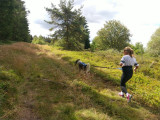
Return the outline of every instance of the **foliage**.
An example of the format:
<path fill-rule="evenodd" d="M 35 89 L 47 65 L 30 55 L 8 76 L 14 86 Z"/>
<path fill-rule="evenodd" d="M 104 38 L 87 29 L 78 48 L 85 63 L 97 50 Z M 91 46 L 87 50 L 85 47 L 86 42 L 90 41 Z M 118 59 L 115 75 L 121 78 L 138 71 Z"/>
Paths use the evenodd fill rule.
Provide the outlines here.
<path fill-rule="evenodd" d="M 84 16 L 82 16 L 81 9 L 74 9 L 73 11 L 74 5 L 74 1 L 69 0 L 67 3 L 66 0 L 60 0 L 59 8 L 52 4 L 52 8 L 46 8 L 46 10 L 49 14 L 51 17 L 51 21 L 47 21 L 47 23 L 51 24 L 54 26 L 49 30 L 55 30 L 54 35 L 53 33 L 52 37 L 57 40 L 58 39 L 63 40 L 63 45 L 65 49 L 76 50 L 87 49 L 90 47 L 89 44 L 89 32 L 87 24 L 87 22 Z"/>
<path fill-rule="evenodd" d="M 159 56 L 160 54 L 160 29 L 159 27 L 151 37 L 151 39 L 148 43 L 148 52 L 149 52 L 151 56 Z"/>
<path fill-rule="evenodd" d="M 92 51 L 97 50 L 104 50 L 105 48 L 103 45 L 103 44 L 99 36 L 96 36 L 93 40 L 91 46 Z"/>
<path fill-rule="evenodd" d="M 132 49 L 133 49 L 135 54 L 139 55 L 143 55 L 144 53 L 144 48 L 142 43 L 141 42 L 137 42 L 135 45 L 134 47 L 134 45 L 130 45 Z"/>
<path fill-rule="evenodd" d="M 34 44 L 41 44 L 42 45 L 46 44 L 42 36 L 36 37 L 38 36 L 34 36 L 32 42 Z"/>
<path fill-rule="evenodd" d="M 109 20 L 111 21 L 106 22 L 106 24 L 104 24 L 104 27 L 98 31 L 98 36 L 102 43 L 102 46 L 101 44 L 99 49 L 104 48 L 102 49 L 107 49 L 111 48 L 119 50 L 121 50 L 125 47 L 127 46 L 130 41 L 130 38 L 131 34 L 130 34 L 128 29 L 122 24 L 118 21 L 114 20 Z"/>
<path fill-rule="evenodd" d="M 42 45 L 51 43 L 52 45 L 53 40 L 52 39 L 48 37 L 44 37 L 40 35 L 41 36 L 34 36 L 32 42 L 34 44 L 41 44 Z"/>
<path fill-rule="evenodd" d="M 27 12 L 24 6 L 24 2 L 20 0 L 1 0 L 0 3 L 0 17 L 1 15 L 0 24 L 0 37 L 1 35 L 0 41 L 22 41 L 29 42 L 30 40 L 29 30 L 28 25 L 27 16 Z"/>

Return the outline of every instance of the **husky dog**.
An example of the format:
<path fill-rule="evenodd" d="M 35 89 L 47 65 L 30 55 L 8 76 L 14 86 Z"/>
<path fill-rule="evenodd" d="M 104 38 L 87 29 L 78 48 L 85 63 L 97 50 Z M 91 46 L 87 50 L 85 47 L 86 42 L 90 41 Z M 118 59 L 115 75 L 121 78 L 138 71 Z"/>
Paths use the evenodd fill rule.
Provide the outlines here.
<path fill-rule="evenodd" d="M 87 74 L 90 70 L 90 64 L 88 63 L 86 64 L 81 61 L 79 60 L 81 59 L 77 59 L 75 62 L 75 65 L 78 65 L 79 69 L 80 72 L 82 70 L 85 71 Z"/>

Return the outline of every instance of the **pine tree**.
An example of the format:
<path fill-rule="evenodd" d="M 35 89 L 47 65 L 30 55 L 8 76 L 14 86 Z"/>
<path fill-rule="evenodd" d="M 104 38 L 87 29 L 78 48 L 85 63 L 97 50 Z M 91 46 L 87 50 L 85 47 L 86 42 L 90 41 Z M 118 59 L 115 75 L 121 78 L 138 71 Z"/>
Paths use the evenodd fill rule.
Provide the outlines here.
<path fill-rule="evenodd" d="M 9 41 L 7 40 L 14 41 L 25 41 L 25 42 L 29 41 L 30 37 L 29 32 L 28 22 L 27 19 L 27 13 L 24 6 L 24 2 L 23 2 L 20 0 L 1 0 L 0 3 L 0 41 Z"/>
<path fill-rule="evenodd" d="M 14 12 L 14 17 L 13 21 L 14 19 L 13 33 L 13 37 L 12 39 L 16 41 L 21 41 L 28 42 L 30 38 L 29 35 L 29 30 L 27 18 L 27 14 L 26 10 L 24 6 L 24 2 L 20 0 L 16 0 L 15 2 L 15 6 L 13 7 L 15 7 Z"/>
<path fill-rule="evenodd" d="M 49 14 L 51 17 L 51 21 L 47 21 L 48 23 L 53 25 L 53 27 L 49 30 L 55 30 L 54 34 L 52 35 L 54 38 L 64 40 L 63 43 L 64 43 L 63 45 L 65 49 L 75 50 L 79 50 L 84 48 L 85 43 L 85 39 L 89 39 L 89 31 L 87 31 L 87 27 L 88 27 L 84 16 L 82 16 L 81 8 L 79 9 L 74 9 L 73 11 L 74 5 L 74 1 L 69 0 L 67 3 L 66 0 L 60 0 L 59 8 L 52 4 L 52 8 L 46 8 L 46 10 Z"/>
<path fill-rule="evenodd" d="M 14 7 L 13 8 L 14 2 L 15 1 L 9 0 L 1 0 L 0 3 L 0 41 L 2 41 L 11 40 L 12 36 L 12 28 L 13 24 L 12 22 Z"/>
<path fill-rule="evenodd" d="M 84 28 L 84 35 L 85 33 L 84 37 L 84 41 L 85 45 L 84 48 L 86 49 L 90 48 L 90 43 L 89 36 L 90 32 L 88 28 L 88 26 L 86 21 L 85 19 L 84 26 L 85 30 Z"/>

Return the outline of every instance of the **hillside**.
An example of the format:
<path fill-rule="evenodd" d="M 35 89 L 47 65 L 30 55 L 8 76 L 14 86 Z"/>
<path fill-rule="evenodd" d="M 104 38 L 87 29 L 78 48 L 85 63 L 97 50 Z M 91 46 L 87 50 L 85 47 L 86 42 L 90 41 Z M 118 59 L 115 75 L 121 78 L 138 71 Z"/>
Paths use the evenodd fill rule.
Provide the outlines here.
<path fill-rule="evenodd" d="M 120 56 L 118 56 L 116 52 L 110 51 L 112 54 L 100 52 L 99 53 L 63 51 L 47 46 L 43 46 L 26 43 L 15 43 L 11 45 L 1 45 L 0 48 L 0 117 L 1 120 L 70 120 L 160 120 L 159 109 L 159 99 L 158 92 L 160 83 L 155 76 L 151 76 L 156 73 L 149 72 L 144 69 L 140 69 L 139 73 L 136 73 L 129 84 L 129 89 L 134 95 L 133 101 L 128 104 L 126 100 L 117 96 L 120 90 L 119 86 L 121 71 L 117 69 L 103 69 L 91 67 L 91 73 L 86 75 L 83 72 L 79 73 L 78 69 L 75 67 L 73 62 L 78 58 L 85 62 L 89 62 L 91 65 L 106 66 L 112 68 L 117 68 L 118 66 Z M 157 66 L 159 62 L 157 62 L 153 64 L 153 68 Z M 143 61 L 139 58 L 141 64 L 148 61 Z M 151 73 L 146 77 L 147 72 Z M 153 90 L 150 94 L 149 91 Z M 134 82 L 135 78 L 137 82 Z M 148 81 L 152 79 L 152 82 Z"/>

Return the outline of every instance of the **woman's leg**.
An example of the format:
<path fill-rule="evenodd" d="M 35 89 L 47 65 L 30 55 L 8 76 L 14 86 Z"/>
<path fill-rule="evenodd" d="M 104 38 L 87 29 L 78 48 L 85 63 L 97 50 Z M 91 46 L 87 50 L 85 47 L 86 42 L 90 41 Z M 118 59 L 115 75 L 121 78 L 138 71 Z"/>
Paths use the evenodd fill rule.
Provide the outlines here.
<path fill-rule="evenodd" d="M 122 92 L 126 94 L 127 92 L 126 86 L 126 82 L 130 79 L 131 79 L 131 78 L 133 74 L 133 70 L 131 69 L 126 69 L 128 70 L 124 70 L 122 75 L 121 78 L 121 86 Z"/>
<path fill-rule="evenodd" d="M 126 75 L 123 73 L 121 77 L 121 84 L 120 84 L 122 92 L 126 94 L 127 92 L 126 86 L 127 78 L 126 80 Z"/>

